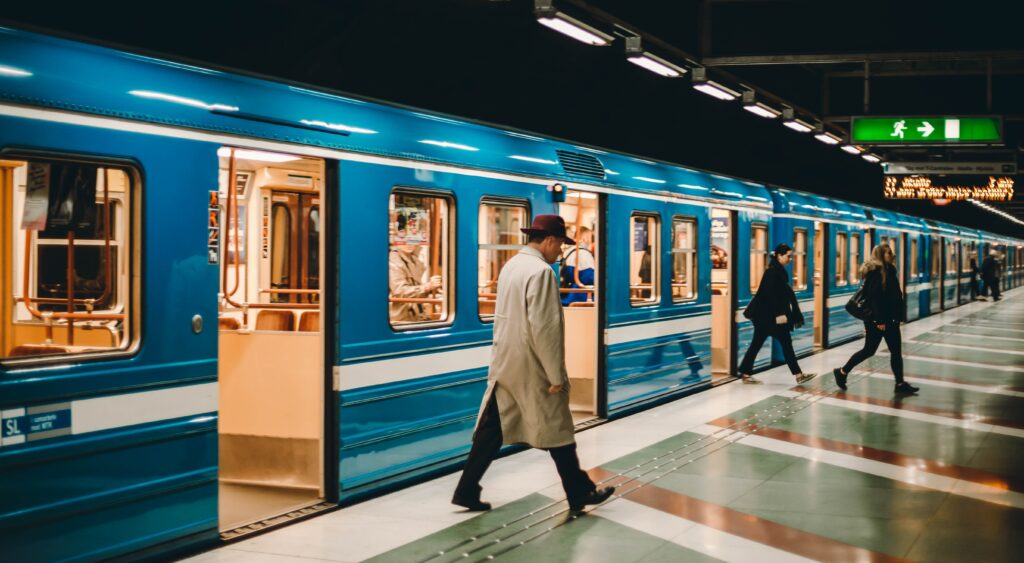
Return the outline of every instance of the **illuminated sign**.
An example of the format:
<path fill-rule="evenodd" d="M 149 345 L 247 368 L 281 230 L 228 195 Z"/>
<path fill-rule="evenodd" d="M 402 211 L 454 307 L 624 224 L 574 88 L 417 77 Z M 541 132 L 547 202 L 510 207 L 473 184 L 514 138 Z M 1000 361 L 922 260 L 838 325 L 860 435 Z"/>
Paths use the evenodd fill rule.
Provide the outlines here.
<path fill-rule="evenodd" d="M 936 185 L 931 178 L 923 176 L 886 176 L 884 182 L 884 196 L 888 199 L 929 199 L 962 200 L 968 199 L 998 201 L 1010 201 L 1014 193 L 1014 180 L 1009 177 L 989 177 L 986 185 L 968 185 L 958 184 Z"/>
<path fill-rule="evenodd" d="M 1002 139 L 1002 117 L 890 117 L 884 118 L 862 117 L 852 117 L 851 143 L 856 144 L 891 145 L 907 145 L 940 143 L 947 144 L 979 144 L 1000 143 Z"/>

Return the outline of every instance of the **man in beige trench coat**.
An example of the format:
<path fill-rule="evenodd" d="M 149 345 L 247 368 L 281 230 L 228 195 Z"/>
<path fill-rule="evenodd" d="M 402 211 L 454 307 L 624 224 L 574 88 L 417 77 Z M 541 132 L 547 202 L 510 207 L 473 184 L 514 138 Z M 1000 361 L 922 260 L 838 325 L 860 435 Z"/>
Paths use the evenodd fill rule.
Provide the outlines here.
<path fill-rule="evenodd" d="M 453 498 L 453 503 L 473 511 L 489 510 L 491 505 L 480 500 L 480 480 L 503 444 L 523 444 L 549 451 L 558 471 L 572 512 L 580 512 L 584 506 L 604 502 L 614 491 L 614 487 L 597 488 L 587 474 L 581 470 L 576 452 L 573 422 L 569 406 L 569 382 L 564 359 L 564 322 L 556 275 L 551 266 L 560 256 L 563 243 L 575 244 L 566 234 L 564 221 L 559 215 L 538 215 L 530 228 L 521 229 L 529 238 L 528 245 L 506 263 L 499 274 L 495 314 L 493 348 L 487 387 L 480 409 L 470 454 Z"/>

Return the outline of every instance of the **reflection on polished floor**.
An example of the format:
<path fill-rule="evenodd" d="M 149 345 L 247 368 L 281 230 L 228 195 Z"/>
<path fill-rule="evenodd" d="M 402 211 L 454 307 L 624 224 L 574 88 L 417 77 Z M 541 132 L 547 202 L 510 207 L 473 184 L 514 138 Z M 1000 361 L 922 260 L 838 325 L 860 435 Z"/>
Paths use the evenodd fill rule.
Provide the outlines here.
<path fill-rule="evenodd" d="M 581 517 L 569 520 L 556 471 L 544 451 L 527 451 L 498 460 L 484 479 L 484 497 L 497 507 L 487 514 L 467 514 L 447 503 L 458 475 L 451 475 L 197 556 L 192 561 L 476 561 L 480 560 L 535 561 L 1014 561 L 1024 552 L 1024 392 L 1024 292 L 1016 290 L 1000 303 L 974 303 L 903 327 L 907 379 L 922 389 L 915 397 L 894 397 L 887 355 L 881 354 L 853 371 L 847 392 L 839 392 L 829 372 L 861 344 L 857 342 L 801 360 L 802 368 L 824 374 L 802 386 L 795 386 L 785 366 L 764 373 L 765 386 L 724 385 L 578 434 L 581 460 L 595 478 L 619 485 L 619 495 Z"/>

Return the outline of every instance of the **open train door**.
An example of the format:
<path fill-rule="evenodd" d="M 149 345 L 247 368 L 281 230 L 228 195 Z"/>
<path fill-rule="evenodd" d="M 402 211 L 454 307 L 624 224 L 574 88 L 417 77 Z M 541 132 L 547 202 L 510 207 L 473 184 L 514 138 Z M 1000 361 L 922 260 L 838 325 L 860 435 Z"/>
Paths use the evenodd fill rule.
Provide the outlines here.
<path fill-rule="evenodd" d="M 736 298 L 735 292 L 736 212 L 722 209 L 711 209 L 711 220 L 710 252 L 712 265 L 711 285 L 711 316 L 712 384 L 729 379 L 732 375 L 736 356 L 735 348 L 736 336 L 735 310 Z"/>

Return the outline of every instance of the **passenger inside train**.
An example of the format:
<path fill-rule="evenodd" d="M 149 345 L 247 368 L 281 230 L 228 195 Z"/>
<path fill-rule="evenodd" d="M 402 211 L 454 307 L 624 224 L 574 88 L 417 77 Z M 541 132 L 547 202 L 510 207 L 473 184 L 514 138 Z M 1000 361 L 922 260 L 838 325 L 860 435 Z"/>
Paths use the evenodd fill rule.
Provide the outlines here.
<path fill-rule="evenodd" d="M 577 243 L 563 249 L 561 266 L 559 270 L 565 325 L 565 342 L 567 370 L 570 378 L 570 406 L 576 425 L 597 419 L 598 414 L 597 387 L 599 330 L 597 305 L 599 288 L 597 284 L 598 266 L 596 258 L 597 246 L 600 242 L 595 235 L 599 232 L 600 202 L 596 193 L 571 190 L 567 192 L 565 202 L 559 204 L 559 213 L 566 222 L 568 233 Z"/>
<path fill-rule="evenodd" d="M 390 248 L 388 257 L 389 271 L 389 315 L 392 327 L 401 329 L 432 322 L 443 322 L 448 319 L 447 293 L 444 281 L 447 276 L 448 200 L 439 196 L 397 191 L 391 195 L 389 233 Z"/>

